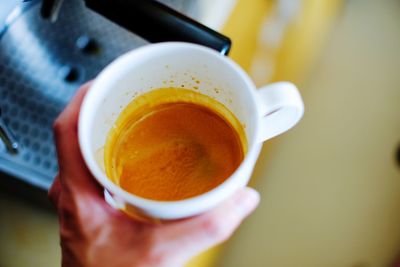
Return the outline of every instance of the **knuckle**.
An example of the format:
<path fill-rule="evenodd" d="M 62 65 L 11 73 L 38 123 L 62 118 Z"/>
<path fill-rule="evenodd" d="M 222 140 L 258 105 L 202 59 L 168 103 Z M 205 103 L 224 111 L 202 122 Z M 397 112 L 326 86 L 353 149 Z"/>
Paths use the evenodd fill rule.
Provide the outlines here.
<path fill-rule="evenodd" d="M 53 126 L 53 130 L 56 135 L 61 133 L 62 131 L 63 124 L 60 117 L 59 117 L 54 121 Z"/>
<path fill-rule="evenodd" d="M 54 188 L 52 186 L 48 192 L 48 197 L 50 201 L 54 204 L 56 204 L 56 193 Z"/>
<path fill-rule="evenodd" d="M 69 132 L 77 130 L 77 122 L 73 116 L 64 110 L 56 119 L 53 124 L 53 129 L 55 136 L 59 135 L 59 136 L 67 132 Z"/>
<path fill-rule="evenodd" d="M 58 175 L 54 180 L 54 181 L 48 192 L 48 197 L 51 202 L 57 207 L 58 205 L 58 199 L 61 192 L 61 190 Z"/>

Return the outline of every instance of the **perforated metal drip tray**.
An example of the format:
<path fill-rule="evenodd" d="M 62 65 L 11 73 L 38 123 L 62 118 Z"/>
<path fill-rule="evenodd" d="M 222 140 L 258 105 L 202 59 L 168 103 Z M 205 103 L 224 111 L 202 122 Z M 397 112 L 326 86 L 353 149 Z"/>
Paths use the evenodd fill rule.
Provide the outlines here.
<path fill-rule="evenodd" d="M 36 1 L 21 5 L 26 5 L 10 24 L 0 37 L 0 102 L 1 116 L 6 126 L 13 134 L 19 145 L 18 153 L 11 153 L 0 139 L 0 172 L 4 173 L 45 190 L 49 188 L 58 170 L 55 147 L 53 142 L 52 123 L 74 94 L 76 90 L 82 83 L 95 77 L 101 69 L 118 56 L 134 48 L 147 43 L 137 36 L 123 29 L 85 8 L 82 1 L 76 0 L 69 0 L 64 3 L 62 12 L 54 25 L 42 20 L 39 14 L 39 6 Z M 188 5 L 188 1 L 162 1 L 181 11 L 193 6 Z"/>

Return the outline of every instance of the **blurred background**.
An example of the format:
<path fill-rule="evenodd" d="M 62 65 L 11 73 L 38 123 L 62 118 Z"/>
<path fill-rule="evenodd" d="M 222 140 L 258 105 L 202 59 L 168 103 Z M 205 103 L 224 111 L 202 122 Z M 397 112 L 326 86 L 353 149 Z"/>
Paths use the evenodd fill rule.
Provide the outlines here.
<path fill-rule="evenodd" d="M 400 0 L 198 0 L 176 1 L 162 1 L 177 10 L 230 37 L 233 42 L 230 56 L 248 72 L 259 87 L 274 81 L 287 80 L 298 84 L 306 106 L 304 119 L 293 130 L 265 143 L 250 184 L 262 193 L 260 206 L 250 218 L 246 220 L 230 241 L 199 256 L 189 263 L 189 267 L 265 267 L 395 267 L 400 250 Z M 9 140 L 0 142 L 0 267 L 60 266 L 60 254 L 57 219 L 46 200 L 45 191 L 49 186 L 57 170 L 51 131 L 52 121 L 68 101 L 80 84 L 96 75 L 100 69 L 121 53 L 147 43 L 142 39 L 124 30 L 85 8 L 79 0 L 66 1 L 56 23 L 45 22 L 39 15 L 39 1 L 1 0 L 0 5 L 0 81 L 1 139 L 5 140 L 5 128 L 19 145 L 16 152 Z"/>

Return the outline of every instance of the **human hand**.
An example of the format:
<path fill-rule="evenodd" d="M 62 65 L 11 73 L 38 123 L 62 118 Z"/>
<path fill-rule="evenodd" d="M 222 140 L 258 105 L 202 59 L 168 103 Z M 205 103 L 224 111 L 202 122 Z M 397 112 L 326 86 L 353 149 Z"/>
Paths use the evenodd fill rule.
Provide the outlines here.
<path fill-rule="evenodd" d="M 249 188 L 240 189 L 236 194 L 214 209 L 199 216 L 159 225 L 146 223 L 134 220 L 122 212 L 111 207 L 104 200 L 102 187 L 97 183 L 85 165 L 79 148 L 77 134 L 77 121 L 82 100 L 90 85 L 86 84 L 77 93 L 71 102 L 61 114 L 54 124 L 54 130 L 59 167 L 59 172 L 49 192 L 49 197 L 56 207 L 59 217 L 63 267 L 137 267 L 161 267 L 182 266 L 192 257 L 209 248 L 228 239 L 244 218 L 248 216 L 256 207 L 259 201 L 259 196 L 257 192 Z"/>

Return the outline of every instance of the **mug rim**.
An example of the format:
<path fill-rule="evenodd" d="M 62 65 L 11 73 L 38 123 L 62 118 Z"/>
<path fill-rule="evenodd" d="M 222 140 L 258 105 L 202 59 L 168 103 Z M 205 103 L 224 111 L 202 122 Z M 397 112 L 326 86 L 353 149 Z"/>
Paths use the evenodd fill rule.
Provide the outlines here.
<path fill-rule="evenodd" d="M 261 117 L 257 102 L 256 87 L 248 75 L 236 62 L 212 49 L 196 44 L 180 42 L 162 42 L 164 43 L 151 44 L 138 48 L 132 50 L 122 55 L 109 64 L 98 74 L 89 90 L 83 100 L 78 120 L 78 139 L 81 152 L 85 162 L 88 168 L 96 180 L 107 190 L 113 195 L 117 196 L 126 202 L 146 212 L 147 209 L 155 210 L 159 210 L 167 208 L 172 209 L 178 209 L 188 205 L 197 206 L 199 210 L 205 210 L 211 205 L 218 203 L 243 185 L 243 179 L 247 183 L 248 177 L 237 177 L 239 172 L 254 160 L 254 156 L 257 156 L 261 148 L 262 142 L 258 142 L 257 138 L 257 134 L 260 128 L 260 121 Z M 155 52 L 160 49 L 164 51 L 169 50 L 191 49 L 194 52 L 199 52 L 218 59 L 225 68 L 229 68 L 239 76 L 242 81 L 246 84 L 246 92 L 251 95 L 251 105 L 247 108 L 254 109 L 250 112 L 256 115 L 254 126 L 253 136 L 245 136 L 249 144 L 248 151 L 237 169 L 227 178 L 222 183 L 210 190 L 202 194 L 179 200 L 167 201 L 147 199 L 133 194 L 126 191 L 111 181 L 98 165 L 91 151 L 90 139 L 91 127 L 90 121 L 99 106 L 98 104 L 93 110 L 92 102 L 101 95 L 101 96 L 109 94 L 110 86 L 104 86 L 105 81 L 109 80 L 114 74 L 116 69 L 120 69 L 123 66 L 129 68 L 128 73 L 138 66 L 132 63 L 137 58 L 144 57 L 154 57 Z M 196 214 L 200 212 L 195 211 L 187 216 Z"/>

